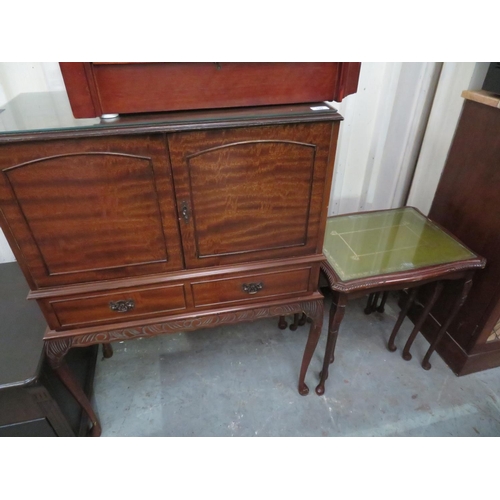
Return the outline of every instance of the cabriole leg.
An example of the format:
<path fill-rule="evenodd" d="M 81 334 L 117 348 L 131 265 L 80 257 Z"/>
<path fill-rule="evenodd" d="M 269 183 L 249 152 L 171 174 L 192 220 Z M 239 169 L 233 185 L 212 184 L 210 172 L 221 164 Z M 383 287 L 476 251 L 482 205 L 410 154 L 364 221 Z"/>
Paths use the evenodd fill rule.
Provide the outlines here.
<path fill-rule="evenodd" d="M 364 310 L 364 313 L 368 315 L 372 313 L 374 309 L 374 303 L 376 306 L 376 301 L 378 297 L 378 294 L 374 293 L 370 293 L 368 297 L 367 304 Z"/>
<path fill-rule="evenodd" d="M 299 323 L 299 319 L 301 315 L 301 313 L 295 313 L 294 316 L 293 324 L 290 325 L 290 330 L 294 331 L 297 330 Z"/>
<path fill-rule="evenodd" d="M 385 311 L 385 304 L 387 300 L 389 293 L 389 292 L 385 291 L 387 292 L 383 292 L 381 301 L 380 305 L 376 308 L 377 312 L 382 313 Z"/>
<path fill-rule="evenodd" d="M 102 344 L 103 356 L 105 358 L 111 358 L 113 354 L 113 349 L 110 343 L 104 343 Z"/>
<path fill-rule="evenodd" d="M 429 362 L 431 356 L 434 351 L 446 332 L 449 326 L 464 303 L 472 285 L 472 272 L 465 277 L 461 292 L 456 301 L 451 313 L 441 327 L 436 337 L 430 346 L 422 362 L 422 366 L 425 370 L 429 370 L 432 366 Z"/>
<path fill-rule="evenodd" d="M 411 347 L 415 339 L 427 317 L 430 311 L 439 297 L 443 288 L 443 281 L 438 281 L 431 296 L 418 319 L 404 347 L 402 357 L 407 361 L 411 360 L 412 356 L 410 352 Z"/>
<path fill-rule="evenodd" d="M 314 391 L 319 395 L 324 394 L 325 388 L 325 383 L 328 377 L 329 364 L 334 361 L 334 353 L 339 331 L 340 325 L 344 315 L 347 302 L 347 295 L 339 293 L 334 293 L 329 318 L 329 323 L 327 343 L 323 363 L 323 367 L 320 376 L 320 382 Z"/>
<path fill-rule="evenodd" d="M 317 300 L 304 304 L 304 312 L 311 320 L 311 324 L 308 338 L 304 352 L 299 378 L 298 390 L 301 395 L 306 395 L 309 393 L 309 389 L 305 382 L 305 377 L 311 360 L 318 343 L 322 330 L 324 306 L 323 305 L 323 300 Z"/>
<path fill-rule="evenodd" d="M 298 324 L 299 326 L 303 326 L 305 325 L 307 321 L 307 316 L 303 312 L 299 320 Z"/>
<path fill-rule="evenodd" d="M 410 308 L 414 302 L 417 294 L 418 288 L 414 288 L 410 290 L 408 298 L 402 310 L 401 310 L 388 342 L 388 350 L 392 352 L 396 351 L 395 340 L 401 326 L 401 325 L 405 318 Z"/>

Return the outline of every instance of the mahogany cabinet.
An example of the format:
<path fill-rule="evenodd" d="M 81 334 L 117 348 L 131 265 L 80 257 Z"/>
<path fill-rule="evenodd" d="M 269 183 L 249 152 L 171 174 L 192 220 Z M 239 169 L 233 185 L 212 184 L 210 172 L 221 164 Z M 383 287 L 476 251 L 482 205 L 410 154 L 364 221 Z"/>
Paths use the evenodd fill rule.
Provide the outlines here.
<path fill-rule="evenodd" d="M 458 376 L 500 366 L 500 206 L 498 199 L 500 180 L 500 98 L 486 92 L 464 91 L 465 102 L 432 205 L 429 216 L 451 232 L 472 249 L 487 259 L 486 269 L 475 272 L 473 284 L 465 304 L 449 328 L 437 351 Z M 454 302 L 457 290 L 450 290 L 442 295 L 424 326 L 423 333 L 431 340 Z"/>
<path fill-rule="evenodd" d="M 111 121 L 73 119 L 65 93 L 19 96 L 3 114 L 4 123 L 8 123 L 16 109 L 23 109 L 23 120 L 15 122 L 15 128 L 0 132 L 0 197 L 1 225 L 31 288 L 29 298 L 37 300 L 49 327 L 45 335 L 50 360 L 64 355 L 69 348 L 176 331 L 292 313 L 313 308 L 322 321 L 322 298 L 317 289 L 325 224 L 339 124 L 343 117 L 324 103 L 127 116 Z M 40 115 L 51 110 L 56 102 L 65 108 L 50 112 L 63 116 L 60 126 L 40 127 Z M 37 110 L 32 126 L 26 110 Z M 21 99 L 31 99 L 31 105 L 22 106 Z"/>

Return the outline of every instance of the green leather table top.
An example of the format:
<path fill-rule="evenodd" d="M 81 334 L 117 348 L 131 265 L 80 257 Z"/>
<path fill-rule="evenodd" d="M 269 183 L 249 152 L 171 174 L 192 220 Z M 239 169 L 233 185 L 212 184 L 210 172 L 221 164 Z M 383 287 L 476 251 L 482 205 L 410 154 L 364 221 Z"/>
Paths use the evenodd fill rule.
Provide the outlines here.
<path fill-rule="evenodd" d="M 416 269 L 440 264 L 456 262 L 478 257 L 411 206 L 398 209 L 331 217 L 327 219 L 323 253 L 339 277 L 344 281 Z"/>

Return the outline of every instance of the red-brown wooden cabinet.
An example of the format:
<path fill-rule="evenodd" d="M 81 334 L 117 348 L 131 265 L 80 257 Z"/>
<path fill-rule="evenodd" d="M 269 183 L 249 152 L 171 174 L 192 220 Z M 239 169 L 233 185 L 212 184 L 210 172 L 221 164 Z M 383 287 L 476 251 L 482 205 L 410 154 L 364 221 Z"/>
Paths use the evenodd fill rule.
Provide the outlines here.
<path fill-rule="evenodd" d="M 317 290 L 328 202 L 341 115 L 324 103 L 128 115 L 111 121 L 73 119 L 66 93 L 20 96 L 5 109 L 4 121 L 14 125 L 0 133 L 0 223 L 31 288 L 29 297 L 38 301 L 49 327 L 45 335 L 47 356 L 56 368 L 71 347 L 96 344 L 276 316 L 305 312 L 314 320 L 301 367 L 299 390 L 305 394 L 304 375 L 322 327 L 322 297 Z M 338 97 L 353 90 L 352 73 L 359 74 L 359 65 L 350 67 L 344 63 L 329 63 Z M 68 88 L 74 109 L 79 98 Z"/>

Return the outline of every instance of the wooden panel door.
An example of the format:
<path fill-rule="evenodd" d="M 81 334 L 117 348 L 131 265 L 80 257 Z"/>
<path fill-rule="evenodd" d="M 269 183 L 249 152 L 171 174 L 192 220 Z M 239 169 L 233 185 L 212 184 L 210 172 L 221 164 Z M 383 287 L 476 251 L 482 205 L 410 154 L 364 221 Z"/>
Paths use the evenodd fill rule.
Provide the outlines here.
<path fill-rule="evenodd" d="M 307 255 L 321 251 L 322 231 L 322 216 L 326 210 L 325 185 L 329 161 L 329 154 L 332 131 L 333 123 L 312 123 L 179 133 L 169 136 L 169 149 L 174 175 L 186 267 L 201 267 L 246 261 Z"/>
<path fill-rule="evenodd" d="M 0 150 L 0 206 L 3 212 L 7 235 L 34 288 L 155 273 L 181 269 L 183 265 L 170 169 L 164 135 L 80 139 L 5 145 Z"/>

